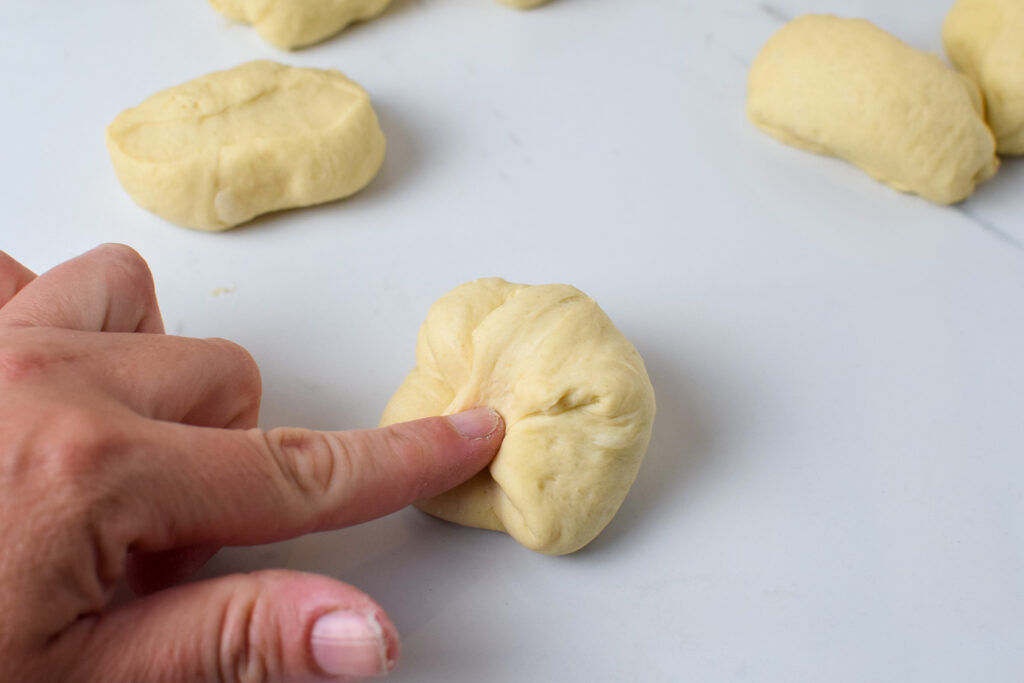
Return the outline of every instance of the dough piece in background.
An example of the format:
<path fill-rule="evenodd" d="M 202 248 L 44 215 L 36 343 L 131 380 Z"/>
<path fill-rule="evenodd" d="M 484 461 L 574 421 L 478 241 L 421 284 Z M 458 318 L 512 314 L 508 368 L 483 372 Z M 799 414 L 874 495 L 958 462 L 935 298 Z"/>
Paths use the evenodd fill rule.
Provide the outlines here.
<path fill-rule="evenodd" d="M 216 72 L 158 93 L 117 116 L 106 130 L 107 146 L 119 181 L 138 205 L 176 224 L 212 232 L 230 228 L 266 212 L 327 202 L 357 193 L 373 179 L 383 162 L 386 143 L 366 91 L 337 71 L 290 67 L 268 61 L 253 61 L 229 70 Z"/>
<path fill-rule="evenodd" d="M 948 56 L 954 66 L 977 82 L 983 92 L 987 107 L 987 119 L 997 139 L 997 150 L 1002 155 L 1024 155 L 1024 0 L 958 0 L 948 15 L 943 27 L 943 41 Z"/>
<path fill-rule="evenodd" d="M 495 459 L 481 474 L 450 491 L 416 505 L 430 514 L 463 525 L 507 532 L 530 549 L 553 555 L 575 552 L 595 538 L 614 516 L 634 480 L 650 439 L 655 410 L 654 392 L 639 353 L 591 298 L 569 285 L 528 286 L 489 277 L 462 285 L 435 302 L 420 330 L 416 352 L 417 365 L 387 405 L 380 424 L 384 425 L 489 405 L 506 420 L 505 439 Z"/>
<path fill-rule="evenodd" d="M 975 83 L 944 65 L 937 57 L 914 49 L 865 20 L 806 14 L 787 24 L 768 40 L 751 67 L 748 83 L 748 116 L 760 129 L 786 143 L 802 149 L 845 159 L 876 179 L 900 191 L 915 193 L 938 204 L 951 204 L 963 200 L 998 169 L 994 137 L 984 122 L 982 97 Z"/>
<path fill-rule="evenodd" d="M 531 9 L 547 3 L 551 0 L 498 0 L 503 4 L 518 9 Z"/>
<path fill-rule="evenodd" d="M 211 6 L 226 17 L 251 24 L 263 39 L 279 48 L 290 50 L 317 43 L 339 32 L 351 23 L 371 19 L 384 11 L 392 0 L 210 0 Z"/>

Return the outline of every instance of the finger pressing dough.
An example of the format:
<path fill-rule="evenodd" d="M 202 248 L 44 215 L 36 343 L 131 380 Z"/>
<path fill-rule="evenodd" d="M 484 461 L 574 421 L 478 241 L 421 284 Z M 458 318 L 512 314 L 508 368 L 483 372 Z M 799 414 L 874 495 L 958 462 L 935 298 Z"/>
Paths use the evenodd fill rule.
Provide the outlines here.
<path fill-rule="evenodd" d="M 227 71 L 216 72 L 153 95 L 134 108 L 121 112 L 107 128 L 106 142 L 118 179 L 137 204 L 174 223 L 202 230 L 214 231 L 228 229 L 265 212 L 322 203 L 351 195 L 366 186 L 379 170 L 385 153 L 385 139 L 365 91 L 338 71 L 288 67 L 269 61 L 253 61 Z"/>
<path fill-rule="evenodd" d="M 943 29 L 943 40 L 947 54 L 953 64 L 979 84 L 985 97 L 988 121 L 996 137 L 998 152 L 1007 155 L 1024 155 L 1024 0 L 958 0 L 947 17 Z"/>
<path fill-rule="evenodd" d="M 976 185 L 992 176 L 998 168 L 994 139 L 983 119 L 983 105 L 979 89 L 968 79 L 942 64 L 937 57 L 915 50 L 865 20 L 809 15 L 795 19 L 770 38 L 752 65 L 748 83 L 748 115 L 759 128 L 786 143 L 799 148 L 848 160 L 866 173 L 900 191 L 912 192 L 939 204 L 951 204 L 969 197 Z"/>
<path fill-rule="evenodd" d="M 391 0 L 209 0 L 213 8 L 229 18 L 251 24 L 265 41 L 283 49 L 292 49 L 316 43 L 340 31 L 353 22 L 370 19 L 378 15 L 390 4 Z"/>
<path fill-rule="evenodd" d="M 455 489 L 417 505 L 427 513 L 464 525 L 507 532 L 528 548 L 554 555 L 574 552 L 592 540 L 615 515 L 634 479 L 650 438 L 655 409 L 654 393 L 640 355 L 592 299 L 569 285 L 527 286 L 494 278 L 465 283 L 435 302 L 420 330 L 416 353 L 417 365 L 387 405 L 380 424 L 384 425 L 490 405 L 505 419 L 506 433 L 499 453 L 486 470 Z"/>

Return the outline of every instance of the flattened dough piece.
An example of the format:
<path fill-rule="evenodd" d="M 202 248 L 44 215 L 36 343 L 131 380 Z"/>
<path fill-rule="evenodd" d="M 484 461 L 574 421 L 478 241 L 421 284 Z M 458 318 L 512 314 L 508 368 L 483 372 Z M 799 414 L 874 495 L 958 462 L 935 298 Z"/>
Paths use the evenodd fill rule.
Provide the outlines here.
<path fill-rule="evenodd" d="M 994 138 L 984 122 L 981 94 L 973 82 L 945 66 L 937 57 L 915 50 L 867 21 L 808 14 L 793 20 L 771 37 L 753 63 L 748 80 L 748 116 L 764 132 L 798 148 L 846 159 L 874 178 L 900 191 L 912 192 L 939 204 L 953 204 L 970 196 L 976 185 L 992 176 L 998 168 Z"/>
<path fill-rule="evenodd" d="M 264 40 L 282 49 L 293 49 L 319 42 L 340 31 L 353 22 L 368 20 L 380 14 L 390 4 L 391 0 L 210 0 L 212 8 L 229 18 L 251 24 Z"/>
<path fill-rule="evenodd" d="M 1024 155 L 1024 0 L 958 0 L 947 17 L 943 29 L 943 40 L 947 54 L 953 64 L 979 84 L 986 100 L 988 121 L 996 137 L 998 152 L 1007 155 Z"/>
<path fill-rule="evenodd" d="M 506 434 L 498 455 L 484 472 L 449 492 L 417 504 L 425 512 L 462 525 L 504 531 L 529 548 L 554 555 L 574 552 L 595 538 L 616 513 L 635 477 L 649 442 L 655 409 L 653 390 L 640 355 L 592 299 L 569 285 L 527 286 L 491 277 L 464 284 L 435 302 L 420 330 L 416 353 L 417 365 L 385 408 L 382 425 L 485 406 L 494 408 L 505 418 Z"/>
<path fill-rule="evenodd" d="M 201 230 L 216 231 L 230 228 L 266 212 L 321 203 L 351 195 L 366 186 L 378 172 L 385 154 L 385 139 L 365 91 L 338 71 L 288 67 L 269 61 L 253 61 L 227 71 L 216 72 L 153 95 L 134 108 L 121 112 L 106 129 L 107 145 L 118 179 L 133 199 L 144 208 L 172 222 Z"/>

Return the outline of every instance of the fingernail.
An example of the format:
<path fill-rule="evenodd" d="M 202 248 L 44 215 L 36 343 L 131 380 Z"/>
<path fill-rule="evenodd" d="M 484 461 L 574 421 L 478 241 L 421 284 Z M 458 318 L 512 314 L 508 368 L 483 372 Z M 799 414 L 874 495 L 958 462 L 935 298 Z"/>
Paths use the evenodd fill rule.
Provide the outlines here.
<path fill-rule="evenodd" d="M 387 647 L 382 626 L 372 614 L 360 613 L 340 610 L 325 614 L 315 622 L 311 636 L 312 652 L 317 663 L 324 672 L 333 676 L 371 677 L 383 675 L 391 669 L 387 657 Z"/>
<path fill-rule="evenodd" d="M 465 439 L 479 439 L 489 436 L 497 429 L 500 418 L 497 412 L 489 408 L 479 408 L 448 416 L 448 419 L 452 425 Z"/>

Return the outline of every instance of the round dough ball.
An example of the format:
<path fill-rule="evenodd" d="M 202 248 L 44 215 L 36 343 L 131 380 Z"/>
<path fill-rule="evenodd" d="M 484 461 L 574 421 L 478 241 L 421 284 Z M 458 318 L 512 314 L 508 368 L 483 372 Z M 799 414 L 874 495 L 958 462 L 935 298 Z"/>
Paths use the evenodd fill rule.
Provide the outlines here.
<path fill-rule="evenodd" d="M 649 442 L 655 411 L 654 393 L 640 355 L 593 300 L 569 285 L 529 286 L 492 278 L 466 283 L 435 302 L 420 330 L 416 353 L 417 365 L 385 408 L 381 425 L 488 406 L 498 411 L 505 419 L 506 433 L 501 449 L 488 468 L 471 480 L 440 496 L 418 503 L 419 508 L 437 517 L 467 526 L 505 531 L 528 548 L 553 555 L 575 552 L 596 537 L 616 513 L 636 475 Z"/>

